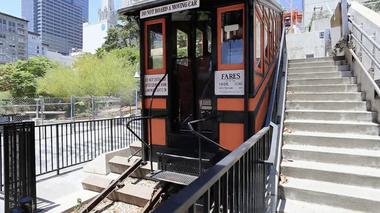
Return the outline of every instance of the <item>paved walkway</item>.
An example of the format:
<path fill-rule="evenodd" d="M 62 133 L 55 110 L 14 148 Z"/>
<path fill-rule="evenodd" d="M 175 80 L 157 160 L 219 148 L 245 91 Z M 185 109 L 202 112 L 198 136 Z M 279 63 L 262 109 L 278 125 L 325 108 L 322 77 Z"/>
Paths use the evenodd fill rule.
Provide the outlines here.
<path fill-rule="evenodd" d="M 85 178 L 87 174 L 80 169 L 64 174 L 58 176 L 54 176 L 43 180 L 38 181 L 37 186 L 37 198 L 38 196 L 37 205 L 40 212 L 52 212 L 56 213 L 61 212 L 77 204 L 78 199 L 85 201 L 95 196 L 96 193 L 82 189 L 81 181 Z M 0 212 L 4 212 L 4 196 L 0 194 Z"/>

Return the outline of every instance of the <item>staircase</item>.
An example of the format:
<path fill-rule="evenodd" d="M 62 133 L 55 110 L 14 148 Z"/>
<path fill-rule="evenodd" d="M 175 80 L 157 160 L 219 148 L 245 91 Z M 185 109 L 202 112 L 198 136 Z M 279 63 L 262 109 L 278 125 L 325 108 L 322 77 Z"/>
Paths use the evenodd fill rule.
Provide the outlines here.
<path fill-rule="evenodd" d="M 280 192 L 280 212 L 322 213 L 380 212 L 380 146 L 379 125 L 375 120 L 375 113 L 368 111 L 370 105 L 365 100 L 365 94 L 361 93 L 349 67 L 343 59 L 337 60 L 330 58 L 320 58 L 316 59 L 289 60 L 286 111 L 284 125 L 281 171 Z"/>

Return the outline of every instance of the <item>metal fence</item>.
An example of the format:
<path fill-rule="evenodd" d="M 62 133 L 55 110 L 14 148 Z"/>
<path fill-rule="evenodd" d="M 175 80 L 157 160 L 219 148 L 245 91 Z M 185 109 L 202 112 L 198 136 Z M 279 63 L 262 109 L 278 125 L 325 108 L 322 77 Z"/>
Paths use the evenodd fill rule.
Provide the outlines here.
<path fill-rule="evenodd" d="M 36 206 L 36 176 L 35 171 L 34 132 L 34 122 L 26 122 L 24 123 L 13 123 L 2 126 L 3 130 L 3 135 L 0 131 L 1 152 L 0 153 L 0 176 L 0 191 L 4 192 L 5 196 L 4 202 L 5 212 L 11 212 L 12 209 L 17 208 L 22 208 L 28 212 L 35 210 Z"/>
<path fill-rule="evenodd" d="M 39 176 L 55 172 L 58 174 L 63 170 L 92 160 L 101 154 L 115 150 L 128 147 L 133 142 L 137 140 L 136 136 L 131 133 L 127 128 L 127 123 L 135 118 L 132 116 L 119 118 L 91 120 L 62 123 L 40 125 L 35 127 L 35 174 Z M 2 191 L 4 184 L 4 134 L 3 125 L 0 125 L 0 191 Z M 130 125 L 132 130 L 141 137 L 141 120 L 133 120 Z"/>
<path fill-rule="evenodd" d="M 0 120 L 10 120 L 6 117 L 13 117 L 12 121 L 18 121 L 33 120 L 38 124 L 42 124 L 80 120 L 93 119 L 98 119 L 114 117 L 121 117 L 136 113 L 136 109 L 138 109 L 138 93 L 137 98 L 135 97 L 133 101 L 125 101 L 118 97 L 96 97 L 92 96 L 84 97 L 78 97 L 54 98 L 50 97 L 26 98 L 0 99 Z"/>
<path fill-rule="evenodd" d="M 137 139 L 127 128 L 127 124 L 133 117 L 118 118 L 97 120 L 80 121 L 65 123 L 42 125 L 36 127 L 36 172 L 38 176 L 52 172 L 57 172 L 57 175 L 63 169 L 90 161 L 99 155 L 103 153 L 127 147 Z M 132 129 L 139 135 L 141 135 L 141 121 L 133 121 L 131 125 Z"/>

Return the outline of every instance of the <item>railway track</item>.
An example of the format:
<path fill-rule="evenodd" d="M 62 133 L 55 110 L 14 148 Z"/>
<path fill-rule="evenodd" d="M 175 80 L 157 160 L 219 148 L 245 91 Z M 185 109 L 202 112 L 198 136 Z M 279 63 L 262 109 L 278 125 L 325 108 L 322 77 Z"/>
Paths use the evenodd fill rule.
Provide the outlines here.
<path fill-rule="evenodd" d="M 117 208 L 125 210 L 130 209 L 126 212 L 146 213 L 151 212 L 163 199 L 166 193 L 170 187 L 167 183 L 149 180 L 145 178 L 137 178 L 132 176 L 138 169 L 145 165 L 141 159 L 136 161 L 116 179 L 113 181 L 105 188 L 92 200 L 77 211 L 81 213 L 100 212 L 118 212 L 113 209 Z M 149 183 L 150 188 L 146 187 L 140 187 L 142 186 L 137 184 L 144 181 Z M 146 199 L 141 199 L 142 196 Z"/>

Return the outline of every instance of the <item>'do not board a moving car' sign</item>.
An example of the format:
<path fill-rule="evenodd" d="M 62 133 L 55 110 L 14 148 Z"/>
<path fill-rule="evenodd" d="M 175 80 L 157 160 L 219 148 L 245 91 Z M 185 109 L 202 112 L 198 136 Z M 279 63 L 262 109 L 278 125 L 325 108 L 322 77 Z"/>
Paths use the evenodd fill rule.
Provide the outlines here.
<path fill-rule="evenodd" d="M 157 85 L 162 78 L 163 78 L 164 74 L 156 74 L 154 75 L 145 75 L 144 78 L 144 92 L 146 96 L 152 96 L 154 90 Z M 166 76 L 164 80 L 159 84 L 155 93 L 154 96 L 167 96 L 168 94 L 168 77 Z"/>
<path fill-rule="evenodd" d="M 200 7 L 200 0 L 186 0 L 188 1 L 183 1 L 166 5 L 156 7 L 140 11 L 140 18 L 142 19 L 157 16 L 170 13 L 186 10 L 187 10 Z"/>

